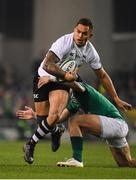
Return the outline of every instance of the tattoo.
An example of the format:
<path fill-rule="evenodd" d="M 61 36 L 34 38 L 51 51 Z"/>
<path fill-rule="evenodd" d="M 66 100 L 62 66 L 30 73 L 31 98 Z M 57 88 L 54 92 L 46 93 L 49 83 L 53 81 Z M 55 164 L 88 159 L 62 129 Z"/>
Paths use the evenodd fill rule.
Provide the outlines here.
<path fill-rule="evenodd" d="M 62 69 L 60 69 L 58 65 L 55 63 L 57 63 L 61 60 L 56 56 L 56 54 L 51 51 L 49 51 L 46 56 L 44 60 L 43 69 L 47 72 L 57 77 L 62 78 L 64 77 L 65 73 Z"/>
<path fill-rule="evenodd" d="M 48 63 L 46 64 L 51 63 L 56 63 L 60 61 L 60 60 L 57 56 L 56 54 L 51 51 L 50 50 L 47 54 L 46 58 L 45 59 L 45 63 Z"/>

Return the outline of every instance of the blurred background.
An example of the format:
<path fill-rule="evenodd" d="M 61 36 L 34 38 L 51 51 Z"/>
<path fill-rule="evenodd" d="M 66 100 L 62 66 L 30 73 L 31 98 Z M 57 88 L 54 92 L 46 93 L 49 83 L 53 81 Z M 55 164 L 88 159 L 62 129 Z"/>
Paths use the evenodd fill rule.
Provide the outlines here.
<path fill-rule="evenodd" d="M 25 139 L 29 137 L 36 125 L 31 121 L 18 120 L 15 115 L 16 109 L 24 109 L 25 104 L 33 107 L 32 88 L 33 73 L 42 60 L 50 46 L 56 39 L 64 34 L 72 32 L 77 20 L 83 17 L 90 17 L 94 25 L 94 35 L 91 41 L 100 55 L 103 66 L 110 75 L 113 81 L 119 95 L 123 100 L 127 101 L 133 105 L 133 110 L 125 115 L 130 128 L 129 138 L 131 142 L 135 142 L 136 118 L 136 113 L 135 109 L 136 105 L 136 53 L 135 49 L 136 45 L 136 25 L 135 21 L 136 15 L 136 1 L 132 0 L 83 0 L 32 0 L 0 0 L 0 140 L 12 140 Z M 108 96 L 92 71 L 91 72 L 86 65 L 81 68 L 80 73 L 84 80 L 91 84 L 106 96 Z"/>

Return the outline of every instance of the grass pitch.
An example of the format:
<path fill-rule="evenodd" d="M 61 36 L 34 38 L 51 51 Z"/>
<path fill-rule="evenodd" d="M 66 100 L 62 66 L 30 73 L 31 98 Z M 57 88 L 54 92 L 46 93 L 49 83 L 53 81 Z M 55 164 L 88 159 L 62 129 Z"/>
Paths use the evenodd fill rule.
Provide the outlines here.
<path fill-rule="evenodd" d="M 83 156 L 85 168 L 68 168 L 56 167 L 56 163 L 59 161 L 64 160 L 71 157 L 71 147 L 69 142 L 63 142 L 59 150 L 55 153 L 51 151 L 50 142 L 46 141 L 42 141 L 44 142 L 38 144 L 36 148 L 35 155 L 35 160 L 33 164 L 29 165 L 24 162 L 23 157 L 22 147 L 25 142 L 0 142 L 0 178 L 7 179 L 109 179 L 132 179 L 136 178 L 136 168 L 118 168 L 116 164 L 112 158 L 111 154 L 106 144 L 84 142 L 84 151 Z M 136 157 L 136 146 L 131 146 L 132 155 Z"/>

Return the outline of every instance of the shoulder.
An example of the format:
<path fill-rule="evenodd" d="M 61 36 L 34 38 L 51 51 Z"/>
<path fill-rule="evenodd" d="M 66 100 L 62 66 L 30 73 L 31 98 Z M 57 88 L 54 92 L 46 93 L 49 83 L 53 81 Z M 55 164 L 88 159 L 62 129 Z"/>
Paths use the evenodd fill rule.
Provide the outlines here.
<path fill-rule="evenodd" d="M 93 45 L 89 40 L 87 43 L 86 52 L 87 56 L 87 60 L 92 68 L 95 69 L 100 69 L 102 67 L 100 59 L 100 57 L 97 51 Z"/>
<path fill-rule="evenodd" d="M 71 34 L 66 34 L 58 38 L 55 42 L 61 42 L 68 43 L 72 43 L 73 39 L 73 33 L 69 33 Z"/>
<path fill-rule="evenodd" d="M 89 41 L 87 43 L 87 49 L 89 53 L 94 55 L 95 56 L 99 56 L 97 51 L 93 44 Z"/>
<path fill-rule="evenodd" d="M 51 47 L 51 48 L 54 47 L 59 47 L 63 48 L 67 47 L 71 47 L 73 42 L 73 33 L 69 34 L 66 34 L 60 37 L 54 42 L 53 43 Z"/>
<path fill-rule="evenodd" d="M 69 34 L 66 34 L 57 39 L 52 45 L 50 49 L 49 50 L 55 53 L 59 58 L 60 59 L 62 59 L 67 53 L 71 48 L 73 43 L 73 33 Z"/>

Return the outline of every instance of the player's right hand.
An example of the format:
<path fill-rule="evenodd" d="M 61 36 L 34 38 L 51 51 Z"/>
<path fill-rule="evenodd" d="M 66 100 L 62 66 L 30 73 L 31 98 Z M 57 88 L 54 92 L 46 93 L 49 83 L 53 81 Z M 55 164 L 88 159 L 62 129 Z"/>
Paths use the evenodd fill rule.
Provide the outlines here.
<path fill-rule="evenodd" d="M 50 81 L 50 77 L 48 76 L 41 76 L 40 78 L 39 76 L 38 87 L 39 88 L 46 84 Z"/>
<path fill-rule="evenodd" d="M 78 80 L 77 79 L 77 75 L 75 73 L 71 72 L 67 72 L 64 77 L 64 81 L 65 80 L 69 82 Z"/>

